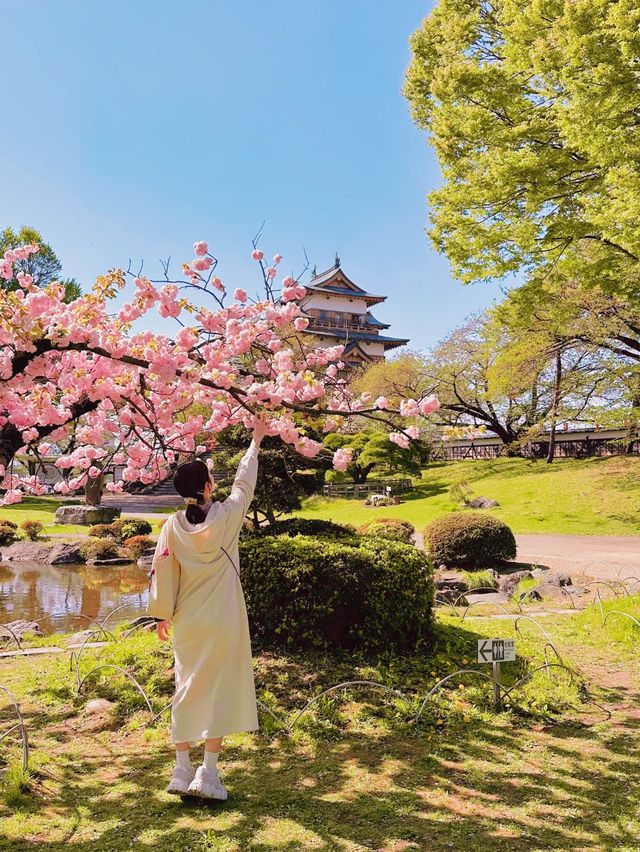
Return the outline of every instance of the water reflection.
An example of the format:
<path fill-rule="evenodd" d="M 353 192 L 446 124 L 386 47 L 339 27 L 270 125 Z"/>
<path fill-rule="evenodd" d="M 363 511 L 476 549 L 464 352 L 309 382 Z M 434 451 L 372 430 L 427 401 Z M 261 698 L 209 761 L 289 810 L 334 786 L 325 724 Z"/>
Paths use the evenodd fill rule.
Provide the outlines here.
<path fill-rule="evenodd" d="M 113 616 L 108 623 L 129 619 L 143 613 L 147 602 L 148 580 L 147 572 L 134 565 L 109 568 L 86 565 L 70 566 L 53 566 L 36 563 L 0 563 L 0 622 L 7 622 L 17 619 L 35 620 L 39 623 L 44 634 L 81 630 L 87 628 L 89 619 L 102 618 L 111 610 L 122 604 L 126 605 Z"/>

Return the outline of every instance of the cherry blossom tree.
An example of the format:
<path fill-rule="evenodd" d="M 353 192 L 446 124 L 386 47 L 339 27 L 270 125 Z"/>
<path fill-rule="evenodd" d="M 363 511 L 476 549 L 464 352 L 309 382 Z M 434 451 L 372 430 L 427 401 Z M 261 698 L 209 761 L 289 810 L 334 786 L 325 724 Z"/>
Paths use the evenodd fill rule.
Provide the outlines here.
<path fill-rule="evenodd" d="M 14 475 L 11 462 L 18 452 L 40 463 L 53 444 L 63 450 L 55 465 L 66 475 L 54 487 L 61 495 L 74 494 L 101 476 L 105 467 L 123 465 L 122 481 L 148 484 L 166 477 L 179 458 L 206 453 L 215 443 L 217 433 L 234 424 L 251 428 L 259 417 L 266 419 L 268 435 L 277 436 L 303 456 L 314 457 L 326 448 L 306 435 L 300 414 L 323 420 L 325 432 L 338 429 L 343 419 L 355 414 L 386 422 L 394 429 L 389 438 L 403 447 L 419 436 L 416 416 L 427 416 L 439 406 L 435 398 L 404 400 L 396 411 L 382 397 L 372 403 L 368 394 L 353 395 L 344 374 L 343 347 L 313 348 L 302 334 L 308 323 L 297 302 L 307 293 L 298 276 L 284 276 L 276 286 L 280 254 L 269 264 L 254 238 L 252 255 L 260 272 L 262 295 L 254 301 L 243 288 L 230 289 L 217 275 L 218 261 L 204 241 L 194 243 L 194 259 L 182 265 L 182 275 L 172 278 L 167 262 L 158 281 L 140 271 L 113 269 L 97 279 L 92 289 L 66 304 L 63 285 L 54 281 L 39 287 L 28 272 L 29 260 L 39 249 L 35 243 L 8 249 L 0 260 L 0 278 L 18 282 L 15 291 L 0 290 L 0 472 L 5 504 L 20 501 L 24 493 L 41 494 L 46 489 L 39 475 Z M 173 335 L 138 329 L 153 311 L 176 324 Z M 351 458 L 343 448 L 333 455 L 334 468 L 345 469 Z M 107 484 L 109 491 L 122 491 L 123 482 Z"/>

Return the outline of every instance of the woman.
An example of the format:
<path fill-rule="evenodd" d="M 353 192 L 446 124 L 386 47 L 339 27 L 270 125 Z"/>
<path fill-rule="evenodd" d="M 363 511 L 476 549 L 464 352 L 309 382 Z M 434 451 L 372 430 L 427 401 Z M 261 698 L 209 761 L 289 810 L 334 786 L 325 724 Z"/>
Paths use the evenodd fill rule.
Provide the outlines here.
<path fill-rule="evenodd" d="M 217 770 L 217 761 L 224 735 L 236 732 L 258 730 L 258 723 L 248 620 L 238 568 L 238 537 L 256 485 L 259 446 L 266 430 L 261 421 L 254 429 L 252 442 L 240 463 L 230 495 L 224 502 L 210 503 L 214 485 L 207 467 L 201 460 L 179 466 L 174 477 L 175 490 L 186 499 L 187 509 L 169 518 L 162 528 L 153 561 L 147 613 L 158 619 L 157 632 L 161 642 L 169 639 L 169 620 L 173 625 L 173 643 L 175 658 L 175 693 L 172 704 L 171 739 L 175 745 L 177 760 L 167 792 L 195 795 L 205 798 L 226 800 L 227 792 Z M 205 739 L 204 763 L 196 769 L 190 763 L 189 744 Z"/>

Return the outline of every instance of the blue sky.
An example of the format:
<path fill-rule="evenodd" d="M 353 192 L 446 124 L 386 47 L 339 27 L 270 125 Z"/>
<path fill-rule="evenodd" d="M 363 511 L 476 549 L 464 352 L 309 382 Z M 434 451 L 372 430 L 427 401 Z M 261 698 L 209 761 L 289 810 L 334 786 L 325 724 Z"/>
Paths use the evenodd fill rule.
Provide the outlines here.
<path fill-rule="evenodd" d="M 324 270 L 338 251 L 347 274 L 367 289 L 389 295 L 376 312 L 398 336 L 410 337 L 412 348 L 428 348 L 475 310 L 489 305 L 499 292 L 496 286 L 464 287 L 451 278 L 446 260 L 433 251 L 424 232 L 427 221 L 426 194 L 440 179 L 426 136 L 413 126 L 401 89 L 409 57 L 408 38 L 432 5 L 431 0 L 352 0 L 240 2 L 229 0 L 110 0 L 106 4 L 72 0 L 0 0 L 4 76 L 12 81 L 5 97 L 5 123 L 0 139 L 0 224 L 37 226 L 63 259 L 65 274 L 88 284 L 105 269 L 143 258 L 149 275 L 158 269 L 157 257 L 190 260 L 193 240 L 205 238 L 221 258 L 221 275 L 227 284 L 255 290 L 258 284 L 250 254 L 250 238 L 264 218 L 264 249 L 284 254 L 283 270 L 299 271 L 305 247 L 311 263 Z"/>

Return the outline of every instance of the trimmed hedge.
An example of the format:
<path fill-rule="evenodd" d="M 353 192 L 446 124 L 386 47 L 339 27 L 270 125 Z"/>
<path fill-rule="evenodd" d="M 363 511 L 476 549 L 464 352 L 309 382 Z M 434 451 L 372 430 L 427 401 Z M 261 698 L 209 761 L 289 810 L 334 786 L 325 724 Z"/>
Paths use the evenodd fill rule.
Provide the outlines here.
<path fill-rule="evenodd" d="M 106 538 L 96 538 L 96 539 L 83 542 L 81 546 L 81 555 L 88 561 L 99 559 L 111 559 L 119 556 L 119 551 L 117 545 L 112 539 Z"/>
<path fill-rule="evenodd" d="M 357 532 L 362 535 L 384 538 L 389 540 L 402 542 L 408 544 L 412 544 L 415 532 L 415 528 L 410 522 L 399 519 L 389 518 L 377 518 L 369 521 L 357 529 Z"/>
<path fill-rule="evenodd" d="M 18 525 L 14 522 L 4 519 L 0 519 L 0 545 L 8 546 L 15 542 L 18 538 L 18 532 L 17 534 Z"/>
<path fill-rule="evenodd" d="M 344 538 L 353 537 L 356 528 L 346 525 L 342 525 L 329 521 L 320 519 L 288 518 L 259 528 L 249 527 L 243 528 L 242 538 L 286 535 L 291 537 L 296 535 L 317 536 L 336 538 Z"/>
<path fill-rule="evenodd" d="M 256 536 L 240 542 L 240 566 L 253 643 L 258 646 L 321 650 L 354 649 L 372 652 L 412 652 L 430 640 L 432 626 L 432 610 L 434 590 L 430 563 L 424 552 L 411 546 L 381 539 L 350 537 L 335 542 L 323 537 Z"/>
<path fill-rule="evenodd" d="M 122 543 L 131 538 L 143 535 L 149 535 L 152 531 L 152 527 L 150 523 L 144 519 L 134 518 L 122 518 L 110 524 L 100 524 L 94 525 L 89 528 L 88 535 L 100 538 L 114 538 L 117 542 Z"/>
<path fill-rule="evenodd" d="M 503 522 L 491 515 L 475 512 L 461 511 L 446 515 L 432 522 L 425 530 L 425 541 L 428 545 L 430 558 L 434 566 L 444 565 L 448 568 L 460 568 L 468 570 L 482 570 L 495 567 L 497 563 L 516 557 L 516 542 L 511 529 Z"/>

